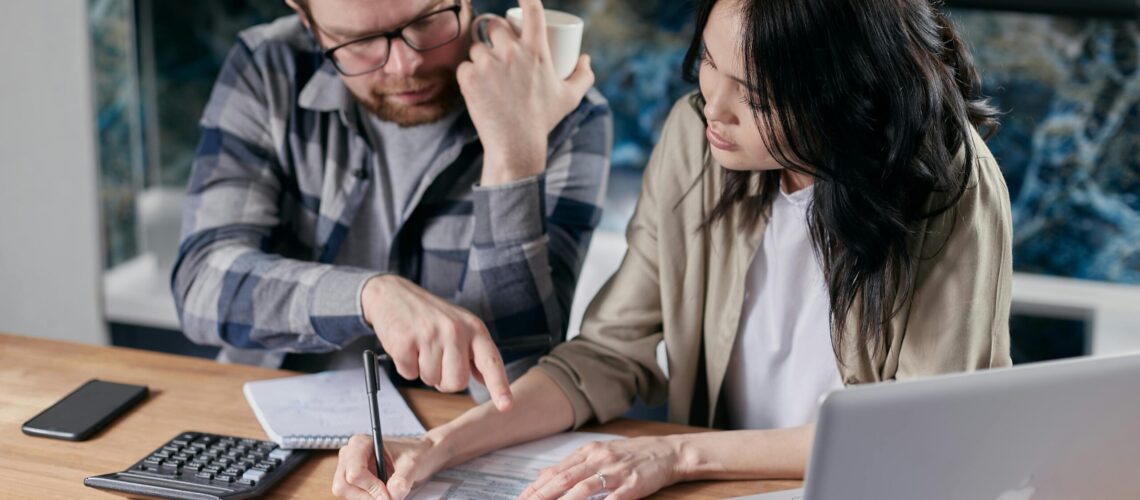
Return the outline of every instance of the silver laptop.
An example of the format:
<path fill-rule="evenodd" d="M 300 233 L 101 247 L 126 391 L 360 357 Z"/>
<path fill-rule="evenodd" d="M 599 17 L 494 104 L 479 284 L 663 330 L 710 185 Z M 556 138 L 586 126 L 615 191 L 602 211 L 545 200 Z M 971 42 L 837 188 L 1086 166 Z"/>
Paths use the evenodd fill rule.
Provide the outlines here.
<path fill-rule="evenodd" d="M 822 405 L 804 489 L 744 497 L 757 500 L 1072 500 L 1077 499 L 1140 500 L 1140 354 L 1122 356 L 1077 359 L 903 382 L 856 387 L 830 393 Z"/>

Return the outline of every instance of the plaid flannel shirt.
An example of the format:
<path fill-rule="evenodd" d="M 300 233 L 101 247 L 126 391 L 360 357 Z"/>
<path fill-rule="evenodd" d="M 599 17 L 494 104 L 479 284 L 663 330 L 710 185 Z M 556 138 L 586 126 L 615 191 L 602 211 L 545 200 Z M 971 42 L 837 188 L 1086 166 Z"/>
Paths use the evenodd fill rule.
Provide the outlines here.
<path fill-rule="evenodd" d="M 370 231 L 351 224 L 369 187 L 374 152 L 361 130 L 355 102 L 296 15 L 242 31 L 223 66 L 200 124 L 202 137 L 193 166 L 184 209 L 179 256 L 171 282 L 184 332 L 195 343 L 225 346 L 221 357 L 270 366 L 279 364 L 285 352 L 329 352 L 358 337 L 375 334 L 363 320 L 360 291 L 377 270 L 331 265 L 348 231 Z M 544 333 L 563 340 L 574 287 L 592 232 L 600 220 L 612 142 L 612 119 L 607 102 L 594 89 L 551 134 L 545 173 L 502 186 L 479 187 L 483 152 L 470 118 L 464 112 L 445 137 L 439 163 L 412 198 L 393 241 L 377 242 L 390 245 L 389 270 L 482 317 L 495 339 Z"/>

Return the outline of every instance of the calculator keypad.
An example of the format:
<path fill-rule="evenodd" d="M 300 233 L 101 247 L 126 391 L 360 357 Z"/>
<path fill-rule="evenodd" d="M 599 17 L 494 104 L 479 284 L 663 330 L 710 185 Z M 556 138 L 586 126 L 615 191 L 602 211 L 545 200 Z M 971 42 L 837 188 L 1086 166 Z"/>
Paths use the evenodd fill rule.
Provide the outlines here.
<path fill-rule="evenodd" d="M 133 472 L 192 482 L 222 486 L 231 486 L 235 484 L 253 488 L 267 474 L 280 465 L 293 453 L 289 450 L 281 449 L 273 442 L 186 432 L 180 435 L 145 458 L 133 467 Z"/>
<path fill-rule="evenodd" d="M 274 442 L 197 432 L 182 432 L 124 471 L 88 477 L 83 480 L 86 486 L 135 498 L 196 499 L 233 500 L 263 496 L 309 455 L 306 451 L 281 449 Z"/>

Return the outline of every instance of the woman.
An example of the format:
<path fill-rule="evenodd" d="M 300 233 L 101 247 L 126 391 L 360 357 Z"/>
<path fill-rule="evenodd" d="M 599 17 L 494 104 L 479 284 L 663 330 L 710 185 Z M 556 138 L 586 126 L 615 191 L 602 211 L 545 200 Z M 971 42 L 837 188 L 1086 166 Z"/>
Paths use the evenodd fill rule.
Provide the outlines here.
<path fill-rule="evenodd" d="M 654 404 L 668 397 L 671 422 L 730 429 L 726 432 L 636 438 L 588 445 L 545 473 L 521 495 L 526 498 L 585 498 L 606 486 L 613 498 L 640 498 L 672 483 L 688 480 L 803 477 L 818 400 L 825 392 L 842 386 L 1009 365 L 1008 328 L 1011 270 L 1010 201 L 1000 171 L 976 130 L 993 127 L 995 114 L 982 97 L 978 75 L 948 20 L 927 0 L 702 0 L 697 11 L 697 30 L 685 65 L 701 91 L 675 105 L 645 174 L 642 195 L 627 234 L 629 249 L 619 270 L 588 308 L 580 337 L 560 346 L 513 386 L 513 409 L 501 413 L 485 403 L 415 442 L 393 443 L 394 473 L 385 489 L 373 475 L 370 440 L 360 436 L 342 451 L 333 491 L 348 497 L 391 493 L 398 498 L 434 472 L 497 448 L 621 416 L 637 395 Z M 655 346 L 663 339 L 668 352 L 668 377 L 657 364 Z"/>

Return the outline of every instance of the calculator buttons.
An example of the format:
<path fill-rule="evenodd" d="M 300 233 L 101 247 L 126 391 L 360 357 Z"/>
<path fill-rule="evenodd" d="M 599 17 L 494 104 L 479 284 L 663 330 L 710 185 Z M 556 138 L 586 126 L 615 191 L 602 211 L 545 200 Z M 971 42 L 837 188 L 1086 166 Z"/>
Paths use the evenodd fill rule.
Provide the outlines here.
<path fill-rule="evenodd" d="M 255 439 L 187 432 L 183 432 L 168 441 L 125 471 L 86 478 L 84 482 L 87 486 L 133 496 L 172 498 L 243 498 L 263 495 L 309 454 L 305 451 L 280 449 L 275 443 Z"/>

